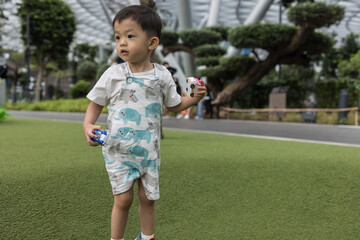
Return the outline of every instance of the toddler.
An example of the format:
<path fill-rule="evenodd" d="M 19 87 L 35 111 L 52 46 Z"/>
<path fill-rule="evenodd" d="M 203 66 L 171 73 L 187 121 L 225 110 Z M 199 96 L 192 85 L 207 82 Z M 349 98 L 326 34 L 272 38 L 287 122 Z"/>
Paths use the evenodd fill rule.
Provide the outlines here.
<path fill-rule="evenodd" d="M 114 36 L 116 43 L 116 52 L 125 62 L 110 67 L 105 71 L 87 97 L 91 100 L 86 112 L 83 124 L 83 128 L 87 142 L 91 146 L 99 145 L 90 139 L 97 137 L 92 133 L 94 129 L 102 130 L 101 126 L 95 124 L 104 106 L 108 108 L 108 117 L 106 127 L 109 136 L 102 149 L 103 156 L 114 196 L 114 203 L 111 218 L 111 239 L 116 240 L 124 239 L 124 234 L 130 207 L 134 198 L 133 189 L 134 182 L 138 183 L 139 212 L 141 227 L 141 231 L 135 240 L 145 240 L 154 239 L 155 221 L 155 200 L 159 199 L 160 143 L 160 122 L 162 115 L 162 105 L 164 104 L 169 111 L 178 112 L 188 108 L 202 99 L 206 93 L 206 87 L 198 87 L 198 91 L 193 98 L 189 96 L 182 97 L 177 93 L 175 84 L 169 71 L 163 66 L 150 62 L 150 56 L 159 44 L 161 33 L 162 23 L 158 14 L 151 9 L 143 6 L 136 5 L 125 8 L 118 12 L 113 21 Z"/>

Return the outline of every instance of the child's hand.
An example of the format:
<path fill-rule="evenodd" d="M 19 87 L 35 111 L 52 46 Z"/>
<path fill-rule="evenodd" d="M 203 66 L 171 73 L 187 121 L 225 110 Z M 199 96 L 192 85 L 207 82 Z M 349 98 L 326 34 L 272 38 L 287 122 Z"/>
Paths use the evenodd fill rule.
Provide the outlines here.
<path fill-rule="evenodd" d="M 202 86 L 197 86 L 197 92 L 196 92 L 194 97 L 199 101 L 205 96 L 207 92 L 207 88 L 206 88 L 204 83 L 201 79 L 200 81 L 202 84 Z"/>
<path fill-rule="evenodd" d="M 97 136 L 91 132 L 95 129 L 99 130 L 103 130 L 101 126 L 89 124 L 84 124 L 83 127 L 84 132 L 86 140 L 89 146 L 96 146 L 100 145 L 98 143 L 91 140 L 90 138 L 97 138 Z"/>

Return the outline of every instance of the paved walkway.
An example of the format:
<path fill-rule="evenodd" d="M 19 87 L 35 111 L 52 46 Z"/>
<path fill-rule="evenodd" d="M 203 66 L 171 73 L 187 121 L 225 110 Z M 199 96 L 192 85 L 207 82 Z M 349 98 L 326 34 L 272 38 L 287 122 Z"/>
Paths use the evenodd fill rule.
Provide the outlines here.
<path fill-rule="evenodd" d="M 176 119 L 172 118 L 163 120 L 163 124 L 164 128 L 173 129 L 179 129 L 183 130 L 209 132 L 233 135 L 262 138 L 307 142 L 330 144 L 360 147 L 360 127 L 337 125 L 327 125 L 311 124 L 293 123 L 267 122 L 259 121 L 250 121 L 215 119 L 194 120 Z M 47 112 L 10 111 L 8 111 L 12 116 L 19 118 L 26 118 L 47 119 L 65 121 L 77 121 L 82 122 L 84 117 L 84 113 L 69 113 Z M 98 123 L 105 123 L 107 115 L 103 113 L 99 118 Z"/>

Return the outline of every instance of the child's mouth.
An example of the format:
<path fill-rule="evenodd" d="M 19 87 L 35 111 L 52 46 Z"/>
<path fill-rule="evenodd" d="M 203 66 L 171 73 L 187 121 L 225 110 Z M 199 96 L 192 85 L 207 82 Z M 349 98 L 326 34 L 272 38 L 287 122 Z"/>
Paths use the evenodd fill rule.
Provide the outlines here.
<path fill-rule="evenodd" d="M 121 50 L 121 55 L 128 55 L 128 51 L 124 50 Z"/>

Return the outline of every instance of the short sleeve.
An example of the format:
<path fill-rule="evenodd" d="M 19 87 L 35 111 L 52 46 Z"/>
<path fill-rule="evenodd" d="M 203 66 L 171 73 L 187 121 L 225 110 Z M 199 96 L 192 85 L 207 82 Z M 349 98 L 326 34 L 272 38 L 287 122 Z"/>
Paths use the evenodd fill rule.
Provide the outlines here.
<path fill-rule="evenodd" d="M 109 70 L 109 69 L 105 71 L 92 89 L 88 94 L 87 97 L 89 99 L 93 102 L 99 105 L 104 106 L 107 104 L 108 98 L 108 94 L 106 86 L 108 79 L 109 73 L 108 75 Z"/>
<path fill-rule="evenodd" d="M 173 107 L 181 103 L 181 97 L 177 92 L 175 83 L 172 77 L 170 72 L 167 70 L 165 70 L 163 74 L 164 86 L 163 90 L 164 98 L 164 102 L 163 102 L 166 107 Z"/>

